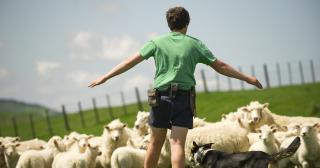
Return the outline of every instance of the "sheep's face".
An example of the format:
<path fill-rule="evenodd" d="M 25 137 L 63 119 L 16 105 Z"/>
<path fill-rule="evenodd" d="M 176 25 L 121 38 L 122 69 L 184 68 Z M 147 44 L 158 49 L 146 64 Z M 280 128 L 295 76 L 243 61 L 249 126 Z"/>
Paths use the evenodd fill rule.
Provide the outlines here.
<path fill-rule="evenodd" d="M 249 119 L 253 120 L 254 123 L 259 123 L 261 119 L 263 116 L 263 110 L 264 112 L 265 108 L 267 108 L 269 104 L 268 103 L 262 104 L 258 103 L 260 102 L 254 101 L 255 102 L 251 102 L 248 106 L 242 108 L 241 110 L 245 112 L 250 113 Z"/>
<path fill-rule="evenodd" d="M 275 129 L 271 130 L 263 130 L 261 133 L 260 138 L 266 143 L 273 143 L 274 137 L 275 139 L 274 134 L 276 131 Z"/>
<path fill-rule="evenodd" d="M 126 124 L 119 124 L 121 125 L 110 127 L 111 126 L 106 126 L 105 128 L 112 140 L 115 141 L 115 142 L 120 140 L 122 135 L 123 135 L 124 130 L 126 126 Z"/>
<path fill-rule="evenodd" d="M 6 156 L 10 157 L 14 157 L 13 156 L 18 154 L 16 150 L 16 146 L 17 147 L 21 144 L 15 144 L 9 143 L 11 144 L 6 144 L 5 146 L 5 150 L 4 151 L 6 152 L 4 152 Z"/>
<path fill-rule="evenodd" d="M 102 154 L 102 152 L 100 151 L 98 146 L 92 146 L 89 144 L 87 144 L 88 148 L 89 151 L 90 149 L 90 151 L 94 156 L 98 156 Z"/>
<path fill-rule="evenodd" d="M 317 133 L 316 128 L 315 128 L 317 124 L 313 126 L 309 125 L 304 126 L 301 128 L 301 132 L 300 134 L 302 138 L 306 138 L 315 137 L 317 136 Z"/>
<path fill-rule="evenodd" d="M 301 131 L 301 129 L 300 125 L 296 124 L 289 124 L 287 127 L 288 131 L 286 131 L 295 135 L 299 135 Z"/>
<path fill-rule="evenodd" d="M 79 139 L 78 142 L 78 147 L 80 152 L 84 152 L 88 144 L 88 138 L 84 137 L 83 137 Z"/>
<path fill-rule="evenodd" d="M 134 128 L 139 130 L 140 129 L 145 128 L 143 127 L 147 126 L 149 119 L 149 113 L 147 112 L 141 112 L 139 111 L 137 115 L 137 116 L 136 120 L 134 124 Z"/>

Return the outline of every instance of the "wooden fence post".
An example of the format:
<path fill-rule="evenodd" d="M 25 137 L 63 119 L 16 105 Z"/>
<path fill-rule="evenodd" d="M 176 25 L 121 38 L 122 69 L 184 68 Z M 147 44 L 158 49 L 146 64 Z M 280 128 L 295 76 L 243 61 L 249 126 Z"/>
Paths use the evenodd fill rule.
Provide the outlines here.
<path fill-rule="evenodd" d="M 289 80 L 289 84 L 292 85 L 293 84 L 292 75 L 291 64 L 289 61 L 287 65 L 288 65 L 288 70 Z"/>
<path fill-rule="evenodd" d="M 143 108 L 140 97 L 139 91 L 137 87 L 135 87 L 135 91 L 137 100 L 138 108 L 140 111 L 144 111 Z"/>
<path fill-rule="evenodd" d="M 201 73 L 201 75 L 203 83 L 205 93 L 208 93 L 208 90 L 205 76 L 204 70 L 202 68 Z"/>
<path fill-rule="evenodd" d="M 316 83 L 316 80 L 314 67 L 313 60 L 310 60 L 311 76 L 312 76 L 312 83 Z"/>
<path fill-rule="evenodd" d="M 83 128 L 87 127 L 86 126 L 83 114 L 81 102 L 79 100 L 78 103 L 78 107 L 80 118 L 81 123 L 82 127 Z"/>
<path fill-rule="evenodd" d="M 16 122 L 16 118 L 14 117 L 12 117 L 12 122 L 14 130 L 15 136 L 19 136 L 18 127 Z"/>
<path fill-rule="evenodd" d="M 53 132 L 50 119 L 49 112 L 47 108 L 45 111 L 47 124 L 49 134 L 51 135 L 49 136 L 53 136 Z"/>
<path fill-rule="evenodd" d="M 36 133 L 34 125 L 33 118 L 32 114 L 30 112 L 29 117 L 30 125 L 32 133 L 33 138 L 36 138 Z"/>
<path fill-rule="evenodd" d="M 108 94 L 106 96 L 109 113 L 109 117 L 110 115 L 111 119 L 114 119 L 114 117 L 111 104 L 110 98 Z"/>
<path fill-rule="evenodd" d="M 305 83 L 304 78 L 303 68 L 302 63 L 303 62 L 299 61 L 299 67 L 300 73 L 301 83 L 304 84 Z"/>
<path fill-rule="evenodd" d="M 96 124 L 99 124 L 100 122 L 99 112 L 98 111 L 96 106 L 96 102 L 95 98 L 92 98 L 93 110 L 95 116 Z"/>
<path fill-rule="evenodd" d="M 121 99 L 124 112 L 125 116 L 127 113 L 127 109 L 125 101 L 125 99 L 123 91 L 120 92 L 121 96 Z"/>
<path fill-rule="evenodd" d="M 242 80 L 238 80 L 240 81 L 241 90 L 244 90 L 244 82 Z M 239 66 L 239 71 L 242 72 L 242 68 L 240 67 Z"/>
<path fill-rule="evenodd" d="M 270 84 L 268 72 L 267 66 L 265 63 L 263 66 L 265 76 L 266 84 L 266 88 L 270 88 Z"/>
<path fill-rule="evenodd" d="M 252 64 L 251 69 L 251 75 L 255 77 L 256 76 L 255 72 L 255 68 Z"/>
<path fill-rule="evenodd" d="M 216 83 L 217 87 L 217 91 L 219 92 L 220 90 L 220 82 L 219 75 L 220 74 L 216 73 L 216 79 L 217 85 Z"/>
<path fill-rule="evenodd" d="M 65 108 L 65 105 L 62 105 L 62 111 L 64 120 L 65 126 L 66 131 L 70 132 L 71 129 L 70 128 L 69 124 L 68 119 Z"/>
<path fill-rule="evenodd" d="M 279 87 L 280 86 L 282 86 L 281 73 L 280 66 L 278 62 L 276 65 L 277 72 L 278 80 Z"/>

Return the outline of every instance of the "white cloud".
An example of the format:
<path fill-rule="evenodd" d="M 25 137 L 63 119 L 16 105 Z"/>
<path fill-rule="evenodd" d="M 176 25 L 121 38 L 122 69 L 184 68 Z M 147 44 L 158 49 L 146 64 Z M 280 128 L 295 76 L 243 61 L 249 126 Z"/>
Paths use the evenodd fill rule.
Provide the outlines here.
<path fill-rule="evenodd" d="M 59 68 L 60 68 L 61 65 L 60 64 L 56 62 L 46 61 L 38 61 L 34 62 L 36 63 L 36 70 L 39 75 L 46 76 L 50 75 L 50 73 L 51 73 Z"/>
<path fill-rule="evenodd" d="M 90 81 L 91 81 L 97 78 L 99 75 L 95 73 L 94 74 L 87 72 L 77 71 L 75 72 L 71 72 L 67 74 L 66 75 L 65 77 L 67 81 L 69 81 L 73 83 L 76 87 L 81 87 L 79 88 L 86 87 L 88 84 L 89 86 Z"/>
<path fill-rule="evenodd" d="M 98 59 L 115 60 L 121 59 L 133 54 L 138 50 L 140 45 L 138 41 L 137 41 L 129 35 L 125 35 L 117 37 L 107 38 L 102 35 L 98 33 L 84 32 L 75 33 L 71 40 L 71 56 L 79 60 L 94 60 Z"/>
<path fill-rule="evenodd" d="M 0 68 L 0 80 L 8 76 L 9 75 L 9 71 L 8 70 L 4 68 Z"/>

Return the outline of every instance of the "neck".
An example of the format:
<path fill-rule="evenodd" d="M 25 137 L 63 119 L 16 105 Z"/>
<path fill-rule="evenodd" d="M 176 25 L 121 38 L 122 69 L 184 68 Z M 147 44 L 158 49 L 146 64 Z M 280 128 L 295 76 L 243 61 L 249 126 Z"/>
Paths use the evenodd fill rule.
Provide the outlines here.
<path fill-rule="evenodd" d="M 185 28 L 172 30 L 172 32 L 179 32 L 183 34 L 186 34 L 187 30 L 187 27 L 183 27 Z"/>

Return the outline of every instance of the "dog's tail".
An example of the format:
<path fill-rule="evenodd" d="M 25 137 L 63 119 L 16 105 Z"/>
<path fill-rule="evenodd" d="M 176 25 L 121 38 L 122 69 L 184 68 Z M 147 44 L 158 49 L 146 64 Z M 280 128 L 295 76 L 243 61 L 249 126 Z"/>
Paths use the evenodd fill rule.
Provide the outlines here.
<path fill-rule="evenodd" d="M 298 137 L 296 137 L 289 146 L 285 149 L 279 152 L 272 155 L 271 156 L 271 160 L 276 162 L 280 160 L 291 156 L 296 152 L 300 145 L 300 138 Z"/>

